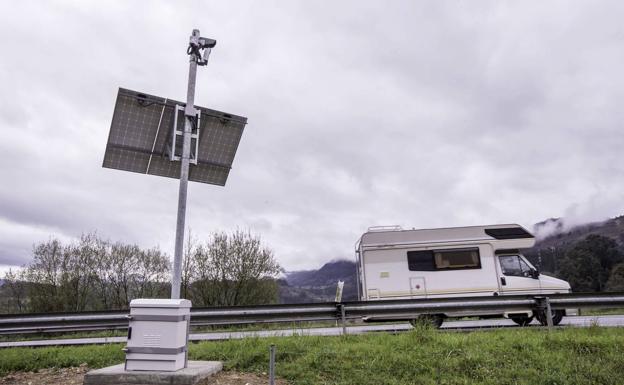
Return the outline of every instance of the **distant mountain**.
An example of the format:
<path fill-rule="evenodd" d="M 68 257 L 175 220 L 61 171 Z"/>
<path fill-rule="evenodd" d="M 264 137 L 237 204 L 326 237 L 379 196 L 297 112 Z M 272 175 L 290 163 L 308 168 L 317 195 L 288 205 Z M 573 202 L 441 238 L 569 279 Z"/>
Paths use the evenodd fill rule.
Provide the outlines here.
<path fill-rule="evenodd" d="M 343 301 L 352 301 L 357 299 L 356 278 L 356 269 L 354 261 L 342 260 L 337 260 L 326 263 L 319 270 L 307 270 L 290 272 L 286 273 L 285 279 L 279 280 L 279 294 L 281 303 L 296 303 L 327 302 L 334 301 L 337 287 L 337 282 L 340 280 L 345 282 L 343 290 Z"/>
<path fill-rule="evenodd" d="M 336 260 L 327 263 L 317 270 L 312 270 L 298 271 L 287 273 L 286 280 L 289 285 L 298 286 L 318 286 L 335 285 L 338 280 L 355 280 L 355 264 L 353 261 L 341 260 Z"/>

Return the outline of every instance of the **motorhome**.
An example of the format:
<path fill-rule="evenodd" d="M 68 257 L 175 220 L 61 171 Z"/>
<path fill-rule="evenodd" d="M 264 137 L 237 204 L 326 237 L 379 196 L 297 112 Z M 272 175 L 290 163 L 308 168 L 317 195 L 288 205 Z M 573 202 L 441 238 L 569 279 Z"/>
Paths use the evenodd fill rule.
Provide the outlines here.
<path fill-rule="evenodd" d="M 504 295 L 568 293 L 571 289 L 568 282 L 542 274 L 522 255 L 522 251 L 535 245 L 535 237 L 519 224 L 497 225 L 431 229 L 417 229 L 405 230 L 397 226 L 370 227 L 361 237 L 356 245 L 358 292 L 360 300 L 379 301 L 394 299 L 414 299 Z M 544 314 L 535 314 L 528 308 L 526 312 L 480 312 L 472 314 L 440 314 L 427 317 L 439 326 L 446 317 L 465 316 L 493 317 L 498 316 L 509 318 L 519 325 L 527 325 L 535 316 L 544 325 L 546 321 Z M 566 311 L 555 311 L 553 315 L 553 323 L 558 325 Z"/>

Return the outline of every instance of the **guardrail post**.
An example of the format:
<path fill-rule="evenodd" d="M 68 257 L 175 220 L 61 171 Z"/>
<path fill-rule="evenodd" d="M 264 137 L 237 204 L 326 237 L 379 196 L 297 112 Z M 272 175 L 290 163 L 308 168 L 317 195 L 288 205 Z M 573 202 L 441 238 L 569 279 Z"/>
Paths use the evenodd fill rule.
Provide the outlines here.
<path fill-rule="evenodd" d="M 546 323 L 548 330 L 552 330 L 554 325 L 553 324 L 553 316 L 549 298 L 547 297 L 535 297 L 538 307 L 538 312 L 542 314 L 546 319 Z"/>
<path fill-rule="evenodd" d="M 544 297 L 545 306 L 545 310 L 547 323 L 548 330 L 552 330 L 553 326 L 553 317 L 552 310 L 550 305 L 550 301 L 548 297 Z"/>
<path fill-rule="evenodd" d="M 342 327 L 342 334 L 345 335 L 347 334 L 346 321 L 346 319 L 345 308 L 343 304 L 340 304 L 341 319 Z"/>
<path fill-rule="evenodd" d="M 270 347 L 269 374 L 269 383 L 270 385 L 274 385 L 275 383 L 275 345 L 271 343 Z"/>

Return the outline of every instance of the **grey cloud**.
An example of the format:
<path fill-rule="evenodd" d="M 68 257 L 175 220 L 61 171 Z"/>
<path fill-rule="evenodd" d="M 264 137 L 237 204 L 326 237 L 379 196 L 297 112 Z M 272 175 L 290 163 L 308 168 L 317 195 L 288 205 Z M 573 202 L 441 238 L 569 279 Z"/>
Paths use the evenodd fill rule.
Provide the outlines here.
<path fill-rule="evenodd" d="M 184 53 L 187 36 L 193 26 L 218 40 L 207 67 L 199 70 L 197 104 L 250 117 L 226 188 L 193 184 L 190 189 L 188 224 L 199 238 L 212 231 L 248 228 L 260 232 L 287 270 L 314 267 L 331 258 L 351 256 L 353 243 L 368 225 L 391 224 L 420 227 L 516 222 L 529 226 L 548 217 L 569 216 L 580 222 L 622 214 L 624 165 L 621 161 L 624 79 L 621 75 L 624 32 L 620 19 L 624 5 L 608 0 L 597 5 L 580 2 L 516 3 L 496 2 L 328 2 L 279 1 L 183 5 L 155 1 L 147 5 L 119 1 L 96 4 L 77 2 L 31 2 L 0 6 L 0 43 L 4 53 L 0 68 L 0 152 L 5 156 L 0 171 L 0 264 L 18 265 L 28 260 L 32 243 L 46 239 L 50 234 L 70 238 L 95 229 L 108 238 L 172 250 L 177 186 L 174 180 L 100 169 L 117 87 L 121 86 L 181 100 L 185 94 L 187 58 Z"/>

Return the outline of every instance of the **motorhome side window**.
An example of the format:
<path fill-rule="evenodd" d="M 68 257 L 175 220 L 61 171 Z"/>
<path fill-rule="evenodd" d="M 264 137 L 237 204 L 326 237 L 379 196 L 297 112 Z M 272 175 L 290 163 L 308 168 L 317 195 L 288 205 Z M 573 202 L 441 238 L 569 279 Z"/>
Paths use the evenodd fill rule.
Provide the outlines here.
<path fill-rule="evenodd" d="M 407 254 L 408 263 L 408 267 L 410 271 L 432 271 L 436 270 L 434 263 L 433 251 L 429 250 L 424 251 L 408 251 Z"/>
<path fill-rule="evenodd" d="M 508 255 L 504 256 L 499 256 L 502 273 L 507 276 L 531 277 L 531 268 L 527 265 L 525 261 L 517 255 Z"/>
<path fill-rule="evenodd" d="M 441 270 L 464 269 L 477 269 L 481 267 L 480 260 L 479 249 L 445 250 L 410 251 L 407 253 L 408 259 L 408 267 L 410 271 L 430 271 Z"/>

